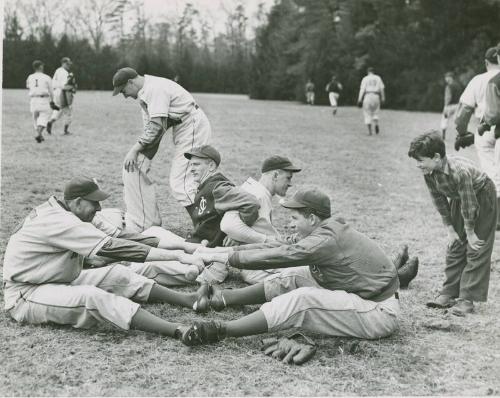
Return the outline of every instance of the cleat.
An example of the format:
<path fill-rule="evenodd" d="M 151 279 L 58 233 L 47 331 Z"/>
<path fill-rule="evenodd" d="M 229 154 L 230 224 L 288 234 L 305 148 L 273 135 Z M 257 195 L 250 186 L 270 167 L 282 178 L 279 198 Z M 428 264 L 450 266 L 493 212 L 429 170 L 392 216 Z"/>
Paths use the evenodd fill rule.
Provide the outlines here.
<path fill-rule="evenodd" d="M 52 123 L 54 122 L 48 122 L 46 128 L 47 133 L 50 135 L 52 134 Z"/>
<path fill-rule="evenodd" d="M 409 284 L 416 276 L 418 272 L 419 261 L 417 257 L 413 257 L 404 265 L 398 269 L 398 275 L 400 283 L 400 288 L 407 288 Z"/>
<path fill-rule="evenodd" d="M 209 311 L 210 305 L 209 295 L 210 289 L 210 285 L 206 283 L 202 283 L 196 293 L 197 294 L 197 298 L 192 307 L 194 311 L 201 313 L 205 313 Z"/>
<path fill-rule="evenodd" d="M 430 308 L 434 308 L 443 309 L 452 307 L 456 302 L 456 300 L 455 299 L 448 295 L 442 295 L 442 294 L 437 297 L 433 301 L 426 303 L 426 306 Z"/>
<path fill-rule="evenodd" d="M 205 322 L 196 322 L 186 330 L 182 328 L 178 328 L 180 336 L 180 341 L 187 346 L 194 346 L 198 345 L 215 343 L 224 339 L 227 334 L 225 326 L 222 322 L 212 320 Z"/>
<path fill-rule="evenodd" d="M 212 285 L 211 289 L 210 306 L 213 310 L 218 311 L 220 311 L 224 309 L 227 305 L 224 297 L 221 290 L 218 288 Z"/>

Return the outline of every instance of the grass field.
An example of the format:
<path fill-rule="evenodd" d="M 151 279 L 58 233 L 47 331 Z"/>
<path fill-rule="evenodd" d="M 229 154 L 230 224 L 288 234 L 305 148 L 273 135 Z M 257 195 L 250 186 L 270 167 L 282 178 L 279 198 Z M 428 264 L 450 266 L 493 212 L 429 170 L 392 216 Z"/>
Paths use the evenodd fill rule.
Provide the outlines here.
<path fill-rule="evenodd" d="M 414 395 L 500 395 L 500 240 L 495 247 L 488 304 L 477 305 L 476 314 L 463 319 L 425 308 L 424 303 L 435 295 L 442 282 L 445 241 L 445 231 L 427 193 L 421 174 L 407 154 L 409 142 L 417 133 L 439 125 L 439 114 L 382 111 L 381 136 L 367 137 L 360 112 L 357 108 L 341 108 L 334 119 L 328 107 L 313 107 L 287 102 L 252 101 L 243 96 L 201 95 L 195 97 L 210 118 L 214 133 L 213 143 L 222 153 L 221 170 L 236 183 L 241 183 L 249 176 L 257 177 L 262 159 L 272 154 L 285 154 L 303 167 L 303 171 L 295 176 L 292 194 L 298 186 L 318 186 L 331 195 L 334 212 L 374 239 L 391 255 L 401 243 L 410 244 L 410 254 L 420 256 L 420 272 L 410 288 L 401 292 L 402 313 L 400 331 L 390 338 L 377 341 L 363 341 L 356 347 L 351 339 L 311 335 L 319 344 L 318 353 L 312 361 L 301 367 L 283 365 L 259 352 L 259 336 L 228 340 L 217 345 L 190 349 L 173 340 L 135 331 L 128 334 L 108 329 L 85 331 L 59 326 L 21 326 L 12 321 L 4 311 L 0 312 L 0 395 L 61 396 L 114 396 L 244 396 Z M 75 100 L 73 136 L 62 136 L 62 126 L 56 123 L 55 132 L 41 145 L 34 141 L 26 91 L 3 90 L 1 211 L 1 259 L 11 230 L 31 209 L 53 194 L 60 195 L 65 181 L 79 172 L 96 176 L 113 195 L 104 205 L 108 207 L 122 206 L 121 166 L 123 158 L 140 130 L 141 121 L 138 103 L 112 97 L 109 92 L 79 92 Z M 167 175 L 172 147 L 167 136 L 154 163 L 154 176 L 158 184 L 164 226 L 182 235 L 188 232 L 190 223 L 187 214 L 169 195 Z M 146 305 L 147 309 L 164 318 L 187 322 L 194 318 L 214 318 L 233 319 L 258 307 L 237 308 L 204 316 L 167 305 Z M 285 222 L 284 213 L 278 209 L 276 221 L 280 226 Z M 462 153 L 476 160 L 475 149 L 469 148 Z M 233 272 L 229 285 L 239 285 L 238 274 Z M 449 130 L 448 147 L 451 153 L 454 133 Z M 0 304 L 3 308 L 3 296 L 0 292 Z"/>

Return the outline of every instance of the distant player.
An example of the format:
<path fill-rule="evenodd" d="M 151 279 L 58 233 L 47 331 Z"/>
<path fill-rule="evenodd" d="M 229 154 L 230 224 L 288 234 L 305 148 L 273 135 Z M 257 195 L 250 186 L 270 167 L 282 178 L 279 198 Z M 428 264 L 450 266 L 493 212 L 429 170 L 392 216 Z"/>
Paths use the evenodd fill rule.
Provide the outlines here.
<path fill-rule="evenodd" d="M 343 90 L 343 86 L 342 85 L 338 80 L 336 75 L 333 75 L 329 83 L 326 86 L 324 90 L 328 92 L 330 104 L 332 108 L 332 111 L 333 115 L 336 115 L 338 107 L 338 102 L 340 95 L 341 91 Z"/>
<path fill-rule="evenodd" d="M 71 71 L 72 65 L 72 61 L 67 57 L 63 57 L 61 60 L 61 66 L 55 72 L 53 78 L 54 101 L 59 110 L 54 110 L 47 126 L 47 131 L 50 135 L 53 125 L 60 117 L 64 123 L 64 135 L 70 135 L 69 129 L 72 119 L 72 108 L 73 98 L 77 88 L 76 80 L 74 75 Z"/>
<path fill-rule="evenodd" d="M 463 88 L 456 80 L 454 76 L 453 72 L 447 72 L 444 77 L 446 83 L 444 93 L 444 106 L 441 119 L 440 126 L 443 140 L 445 140 L 448 121 L 455 113 L 458 105 Z"/>
<path fill-rule="evenodd" d="M 191 94 L 173 80 L 147 75 L 141 76 L 134 69 L 126 67 L 117 71 L 113 77 L 114 95 L 122 93 L 125 98 L 130 97 L 138 100 L 142 110 L 144 126 L 143 132 L 125 157 L 123 170 L 124 198 L 127 214 L 130 218 L 126 224 L 140 232 L 154 225 L 161 226 L 161 218 L 157 204 L 155 184 L 149 177 L 151 165 L 163 136 L 168 129 L 172 126 L 172 141 L 175 148 L 170 170 L 170 185 L 174 198 L 191 213 L 197 186 L 188 170 L 188 160 L 183 155 L 196 147 L 207 144 L 211 136 L 211 126 L 205 114 L 196 103 Z"/>
<path fill-rule="evenodd" d="M 310 105 L 314 105 L 315 98 L 315 94 L 314 89 L 315 91 L 315 86 L 311 79 L 308 79 L 308 81 L 305 86 L 305 89 L 306 103 Z"/>
<path fill-rule="evenodd" d="M 47 126 L 48 121 L 53 108 L 55 108 L 52 84 L 52 79 L 48 75 L 44 73 L 44 65 L 42 61 L 36 60 L 32 63 L 34 73 L 28 76 L 26 83 L 26 87 L 29 89 L 30 105 L 30 110 L 33 116 L 34 126 L 36 133 L 35 140 L 39 143 L 44 142 L 43 131 Z"/>
<path fill-rule="evenodd" d="M 460 98 L 460 101 L 456 112 L 455 123 L 458 132 L 457 141 L 466 136 L 468 124 L 473 113 L 480 120 L 483 118 L 486 104 L 486 89 L 490 80 L 500 73 L 500 68 L 497 58 L 497 51 L 494 47 L 487 50 L 485 56 L 485 62 L 486 72 L 476 75 L 468 84 Z M 495 138 L 495 128 L 490 128 L 481 134 L 477 130 L 470 142 L 474 143 L 482 170 L 492 179 L 495 184 L 497 192 L 497 203 L 500 208 L 500 141 Z M 500 216 L 497 225 L 497 231 L 500 227 Z"/>
<path fill-rule="evenodd" d="M 368 74 L 362 79 L 358 99 L 358 106 L 363 107 L 364 117 L 364 121 L 367 126 L 369 135 L 372 135 L 372 124 L 374 124 L 376 134 L 379 134 L 379 115 L 381 104 L 385 103 L 385 87 L 381 78 L 374 73 L 374 68 L 370 67 L 366 70 Z"/>

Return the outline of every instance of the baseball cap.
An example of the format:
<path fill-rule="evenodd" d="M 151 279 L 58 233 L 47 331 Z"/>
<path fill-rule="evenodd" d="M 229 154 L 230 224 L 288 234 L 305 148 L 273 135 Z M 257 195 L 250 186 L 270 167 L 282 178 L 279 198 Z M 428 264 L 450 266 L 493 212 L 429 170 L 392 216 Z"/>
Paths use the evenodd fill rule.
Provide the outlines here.
<path fill-rule="evenodd" d="M 43 62 L 39 60 L 34 60 L 36 61 L 33 61 L 32 65 L 33 69 L 36 69 L 45 64 Z"/>
<path fill-rule="evenodd" d="M 263 163 L 261 169 L 262 173 L 274 170 L 285 170 L 295 172 L 300 172 L 302 168 L 295 167 L 292 163 L 288 158 L 281 156 L 277 155 L 273 155 L 273 156 L 266 158 Z"/>
<path fill-rule="evenodd" d="M 63 57 L 61 60 L 61 64 L 66 63 L 72 64 L 72 62 L 70 58 L 68 57 Z"/>
<path fill-rule="evenodd" d="M 113 86 L 114 88 L 113 93 L 113 97 L 120 93 L 123 88 L 127 83 L 131 79 L 133 79 L 139 75 L 135 69 L 129 67 L 125 67 L 118 70 L 113 77 Z"/>
<path fill-rule="evenodd" d="M 491 63 L 496 64 L 498 63 L 497 59 L 498 49 L 497 47 L 490 47 L 492 48 L 488 48 L 485 54 L 485 60 L 489 61 Z"/>
<path fill-rule="evenodd" d="M 101 201 L 107 199 L 110 195 L 110 194 L 100 190 L 95 179 L 83 176 L 78 176 L 73 178 L 65 185 L 64 192 L 64 199 L 69 200 L 75 199 L 79 197 L 87 200 L 94 201 Z"/>
<path fill-rule="evenodd" d="M 194 157 L 211 159 L 215 162 L 218 167 L 221 161 L 221 157 L 218 151 L 213 147 L 209 145 L 204 145 L 202 146 L 193 148 L 191 151 L 184 153 L 184 158 L 191 159 L 194 155 Z"/>
<path fill-rule="evenodd" d="M 282 204 L 283 207 L 293 209 L 308 208 L 312 210 L 314 214 L 324 218 L 327 218 L 331 216 L 331 209 L 330 200 L 328 196 L 322 192 L 316 189 L 312 189 L 310 190 L 300 190 L 295 193 L 291 199 L 286 199 Z"/>

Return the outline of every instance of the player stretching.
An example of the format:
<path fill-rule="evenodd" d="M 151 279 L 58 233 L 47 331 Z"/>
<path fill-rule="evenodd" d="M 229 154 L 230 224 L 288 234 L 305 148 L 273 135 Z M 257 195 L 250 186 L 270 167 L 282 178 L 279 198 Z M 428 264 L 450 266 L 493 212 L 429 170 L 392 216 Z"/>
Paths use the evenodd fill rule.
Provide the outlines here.
<path fill-rule="evenodd" d="M 374 68 L 370 67 L 367 70 L 367 75 L 362 79 L 358 99 L 358 106 L 363 107 L 364 115 L 364 121 L 368 128 L 368 134 L 372 136 L 372 123 L 375 125 L 375 133 L 379 135 L 379 115 L 380 107 L 385 101 L 384 83 L 380 77 L 374 73 Z"/>

